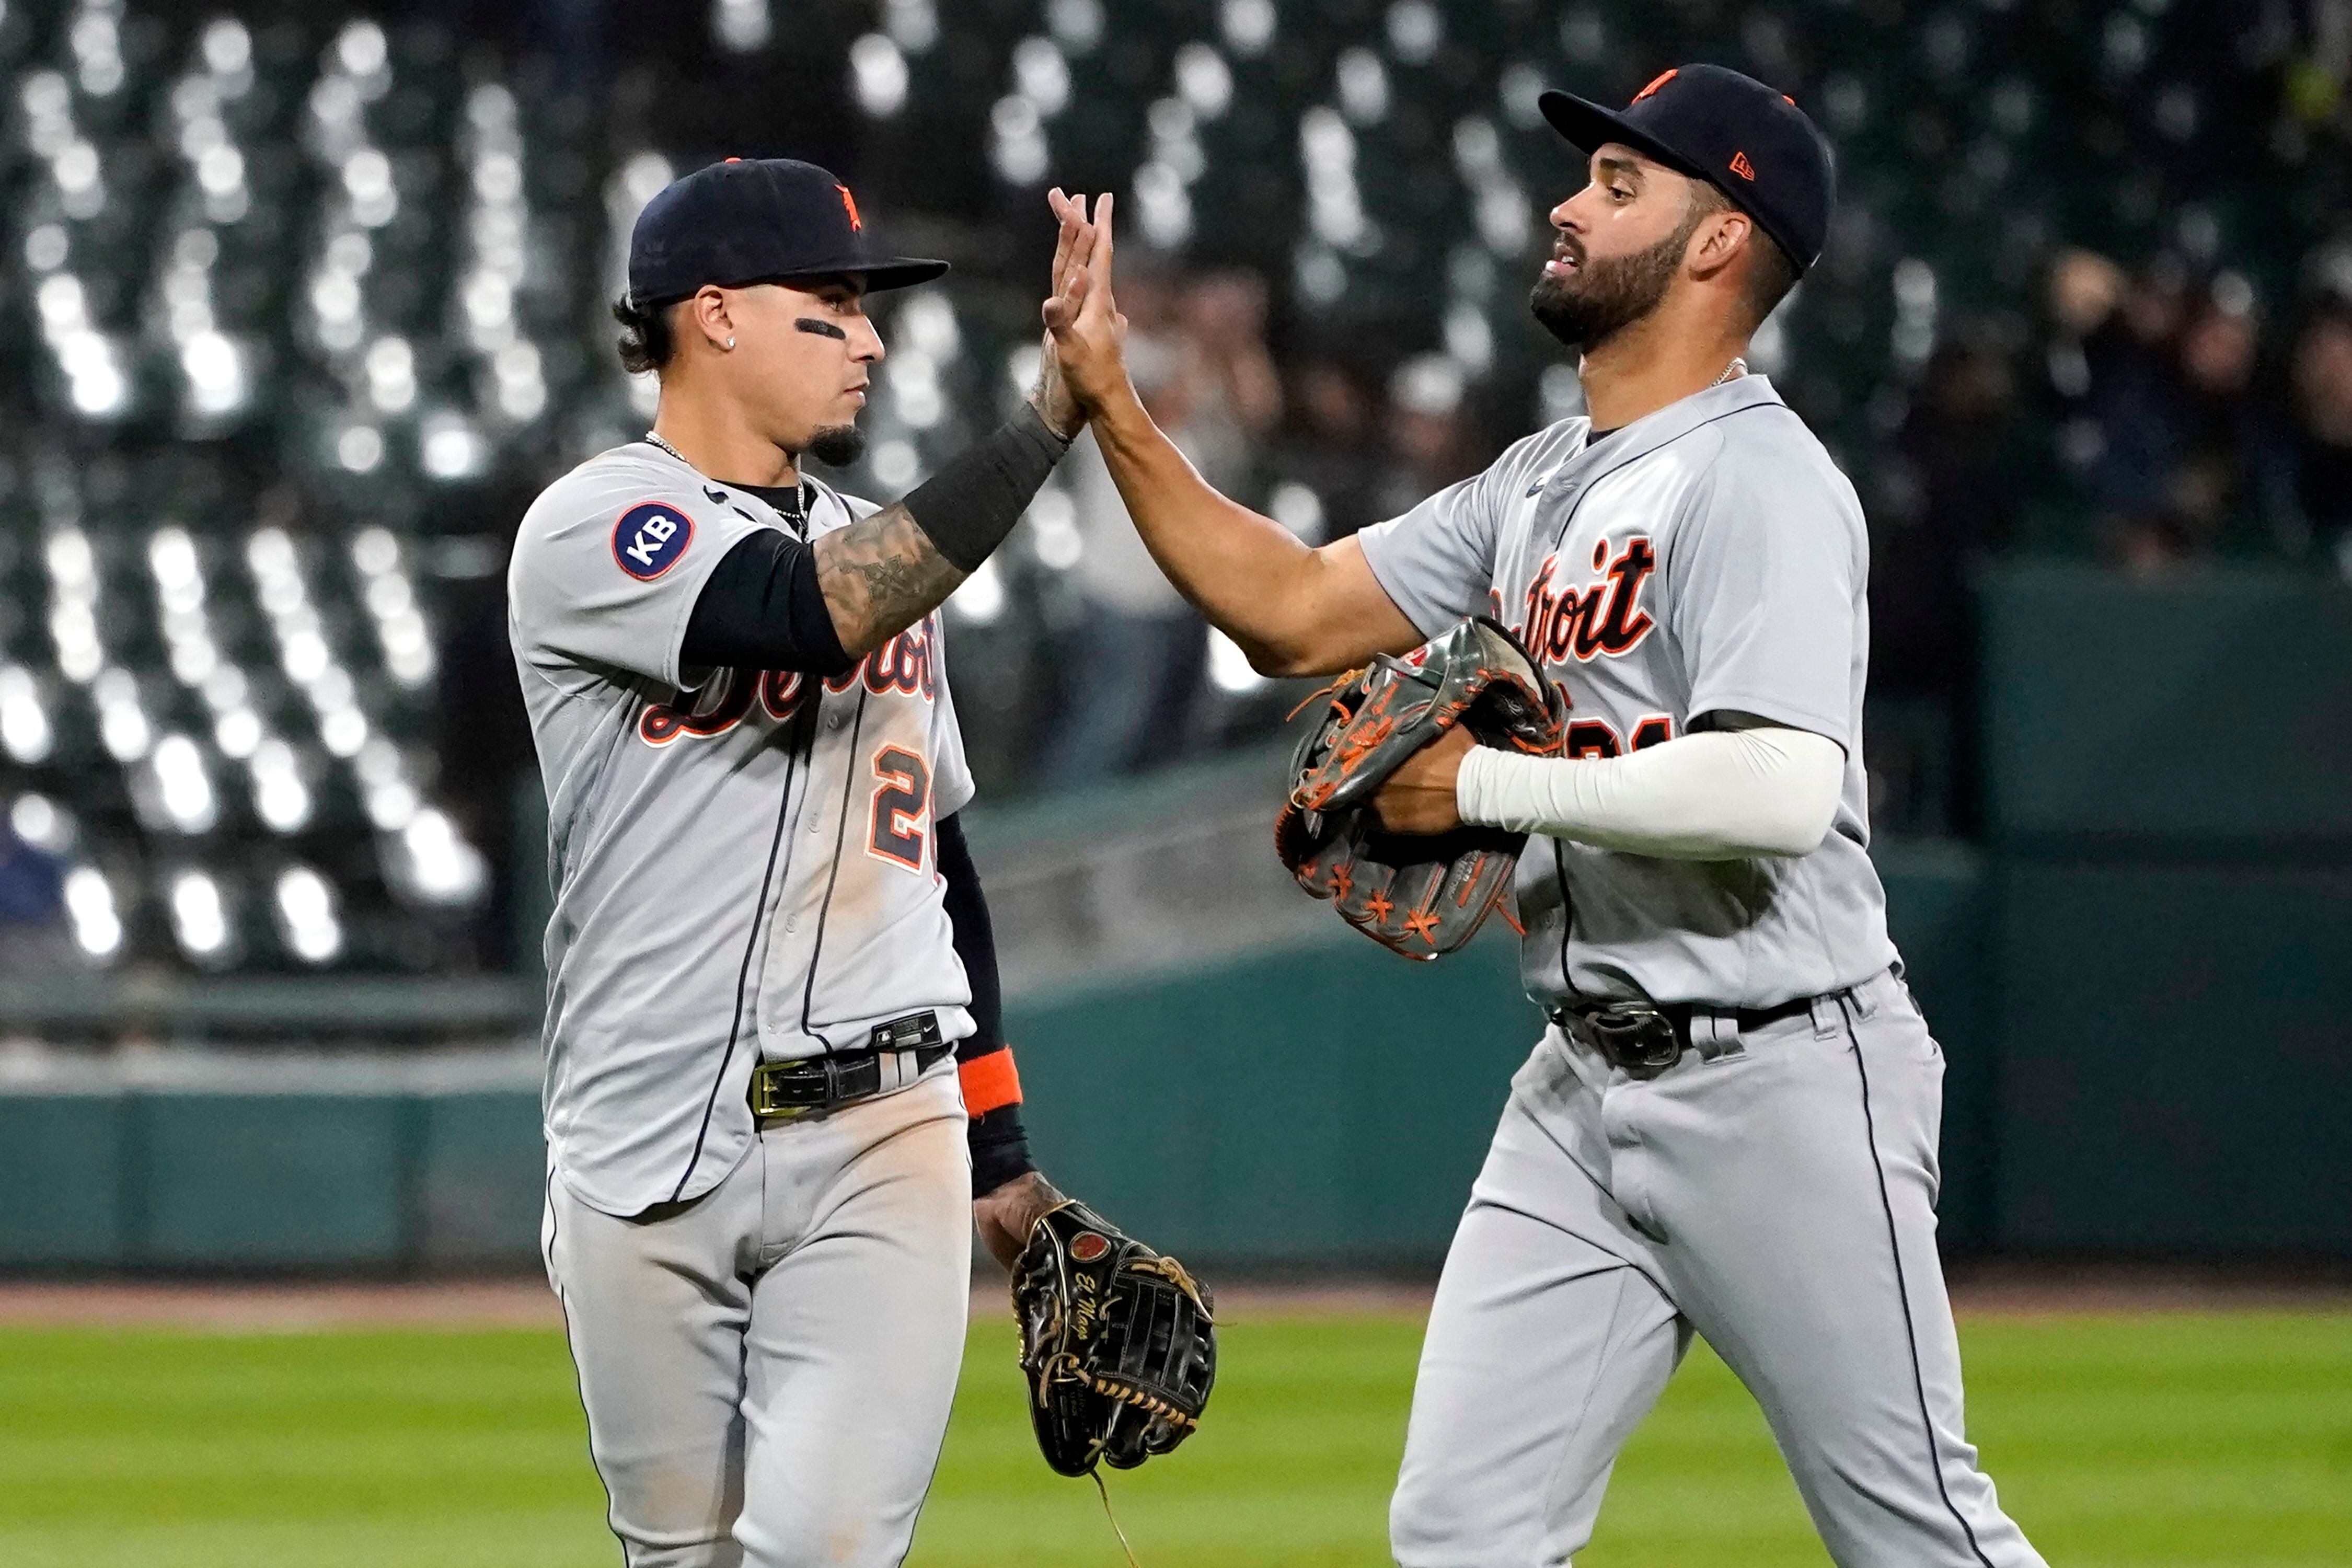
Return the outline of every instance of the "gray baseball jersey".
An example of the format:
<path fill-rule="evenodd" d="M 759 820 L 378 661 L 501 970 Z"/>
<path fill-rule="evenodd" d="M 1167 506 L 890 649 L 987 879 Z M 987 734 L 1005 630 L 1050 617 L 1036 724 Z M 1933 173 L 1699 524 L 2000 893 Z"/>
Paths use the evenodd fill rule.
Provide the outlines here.
<path fill-rule="evenodd" d="M 1517 891 L 1526 935 L 1522 971 L 1530 995 L 1550 1003 L 1576 994 L 1763 1007 L 1852 985 L 1885 968 L 1895 955 L 1885 931 L 1882 889 L 1870 858 L 1860 731 L 1867 653 L 1866 537 L 1857 497 L 1817 440 L 1761 375 L 1748 375 L 1687 397 L 1591 445 L 1587 419 L 1565 419 L 1515 444 L 1490 468 L 1360 536 L 1374 576 L 1416 626 L 1432 636 L 1471 613 L 1490 613 L 1517 632 L 1569 700 L 1570 752 L 1605 757 L 1669 741 L 1709 711 L 1738 710 L 1828 736 L 1848 753 L 1842 800 L 1822 847 L 1805 857 L 1704 862 L 1650 858 L 1551 839 L 1522 857 Z"/>
<path fill-rule="evenodd" d="M 945 679 L 942 630 L 935 612 L 836 678 L 683 668 L 679 651 L 692 607 L 711 570 L 738 541 L 784 521 L 758 498 L 713 482 L 649 443 L 601 453 L 548 488 L 525 514 L 509 568 L 509 631 L 548 794 L 555 908 L 547 936 L 546 1127 L 554 1170 L 583 1201 L 616 1215 L 709 1192 L 736 1166 L 755 1138 L 746 1089 L 753 1063 L 863 1047 L 874 1024 L 934 1008 L 950 1040 L 971 1033 L 969 981 L 953 949 L 931 829 L 974 794 Z M 810 537 L 845 526 L 878 509 L 815 484 Z"/>

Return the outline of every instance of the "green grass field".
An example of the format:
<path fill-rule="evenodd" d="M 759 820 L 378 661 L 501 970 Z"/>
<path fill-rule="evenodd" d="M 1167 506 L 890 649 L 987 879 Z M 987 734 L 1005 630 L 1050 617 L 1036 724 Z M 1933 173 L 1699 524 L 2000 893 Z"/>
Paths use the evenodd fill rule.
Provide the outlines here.
<path fill-rule="evenodd" d="M 615 1563 L 563 1349 L 554 1333 L 512 1330 L 237 1334 L 62 1328 L 0 1330 L 0 1562 L 11 1568 L 551 1568 Z M 2252 1312 L 1976 1319 L 1965 1322 L 1973 1434 L 2011 1508 L 2053 1563 L 2076 1568 L 2210 1563 L 2248 1568 L 2318 1568 L 2352 1563 L 2352 1313 Z M 1229 1329 L 1219 1390 L 1204 1433 L 1177 1455 L 1112 1481 L 1113 1498 L 1145 1568 L 1381 1564 L 1385 1497 L 1399 1452 L 1419 1324 L 1400 1316 L 1272 1317 Z M 1718 1362 L 1698 1350 L 1622 1463 L 1586 1568 L 1717 1563 L 1749 1568 L 1824 1563 L 1754 1407 Z M 954 1425 L 911 1563 L 920 1568 L 985 1564 L 1117 1568 L 1123 1563 L 1090 1484 L 1052 1477 L 1031 1449 L 1006 1323 L 978 1326 Z"/>

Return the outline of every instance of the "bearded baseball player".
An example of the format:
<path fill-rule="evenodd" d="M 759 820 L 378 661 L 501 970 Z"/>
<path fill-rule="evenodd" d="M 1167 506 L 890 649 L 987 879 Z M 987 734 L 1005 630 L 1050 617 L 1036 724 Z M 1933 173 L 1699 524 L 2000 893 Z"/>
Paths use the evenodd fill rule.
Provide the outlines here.
<path fill-rule="evenodd" d="M 1589 1541 L 1614 1458 L 1698 1332 L 1758 1397 L 1820 1534 L 1840 1564 L 2013 1568 L 2042 1562 L 2001 1509 L 1964 1435 L 1959 1354 L 1934 1239 L 1942 1056 L 1902 981 L 1869 856 L 1860 730 L 1867 650 L 1865 529 L 1854 491 L 1806 426 L 1741 359 L 1751 333 L 1820 255 L 1833 204 L 1831 150 L 1791 100 L 1735 71 L 1694 65 L 1661 76 L 1621 112 L 1554 91 L 1541 100 L 1549 122 L 1589 158 L 1589 183 L 1550 212 L 1557 240 L 1530 298 L 1535 317 L 1580 359 L 1589 412 L 1522 438 L 1487 469 L 1355 538 L 1316 550 L 1204 486 L 1136 401 L 1121 363 L 1107 195 L 1091 215 L 1093 289 L 1080 308 L 1048 304 L 1053 340 L 1142 537 L 1168 576 L 1269 674 L 1327 674 L 1410 651 L 1477 614 L 1506 624 L 1564 703 L 1564 742 L 1550 755 L 1477 745 L 1459 725 L 1394 769 L 1370 805 L 1390 833 L 1434 836 L 1468 825 L 1534 834 L 1517 865 L 1525 984 L 1551 1023 L 1520 1073 L 1452 1247 L 1431 1314 L 1391 1523 L 1394 1556 L 1409 1568 L 1523 1568 L 1565 1563 Z"/>
<path fill-rule="evenodd" d="M 730 160 L 687 175 L 653 198 L 635 225 L 620 319 L 624 363 L 660 375 L 659 417 L 643 440 L 600 454 L 547 488 L 523 518 L 509 574 L 510 637 L 546 784 L 557 902 L 547 937 L 545 1264 L 562 1307 L 611 1523 L 633 1568 L 899 1563 L 937 1461 L 963 1351 L 974 1219 L 995 1256 L 1010 1263 L 1035 1219 L 1061 1201 L 1028 1160 L 985 903 L 956 815 L 974 795 L 950 695 L 939 606 L 1003 539 L 1081 426 L 1050 362 L 1028 406 L 890 508 L 845 497 L 802 470 L 801 458 L 854 460 L 870 369 L 884 354 L 864 297 L 939 277 L 946 263 L 875 255 L 848 188 L 807 163 Z M 1075 218 L 1055 264 L 1067 312 L 1088 286 Z"/>

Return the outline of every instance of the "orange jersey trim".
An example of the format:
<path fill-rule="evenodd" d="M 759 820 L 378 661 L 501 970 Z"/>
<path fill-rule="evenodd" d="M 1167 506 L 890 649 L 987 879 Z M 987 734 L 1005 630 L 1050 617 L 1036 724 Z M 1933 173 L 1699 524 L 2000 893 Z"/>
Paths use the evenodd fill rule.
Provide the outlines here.
<path fill-rule="evenodd" d="M 968 1116 L 977 1117 L 1008 1105 L 1020 1103 L 1023 1096 L 1012 1050 L 1008 1047 L 959 1064 L 959 1078 Z"/>

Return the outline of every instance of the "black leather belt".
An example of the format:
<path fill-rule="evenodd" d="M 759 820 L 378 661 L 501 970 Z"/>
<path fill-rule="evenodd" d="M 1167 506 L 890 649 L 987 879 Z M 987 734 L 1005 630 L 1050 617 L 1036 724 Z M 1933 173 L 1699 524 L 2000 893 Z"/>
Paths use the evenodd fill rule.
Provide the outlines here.
<path fill-rule="evenodd" d="M 937 1013 L 926 1010 L 876 1026 L 865 1048 L 755 1066 L 747 1094 L 755 1119 L 804 1117 L 882 1093 L 884 1057 L 898 1058 L 900 1073 L 896 1088 L 910 1082 L 951 1052 L 952 1045 L 942 1041 Z"/>
<path fill-rule="evenodd" d="M 1686 1003 L 1653 1003 L 1643 1000 L 1595 1001 L 1549 1008 L 1548 1014 L 1553 1023 L 1591 1047 L 1612 1064 L 1634 1078 L 1654 1077 L 1671 1068 L 1693 1044 L 1691 1026 L 1696 1013 L 1734 1018 L 1742 1034 L 1811 1012 L 1815 997 L 1803 997 L 1768 1008 L 1715 1009 Z"/>

